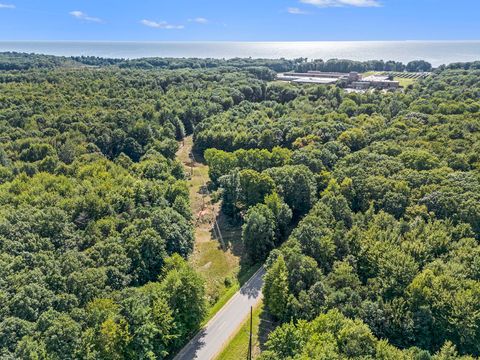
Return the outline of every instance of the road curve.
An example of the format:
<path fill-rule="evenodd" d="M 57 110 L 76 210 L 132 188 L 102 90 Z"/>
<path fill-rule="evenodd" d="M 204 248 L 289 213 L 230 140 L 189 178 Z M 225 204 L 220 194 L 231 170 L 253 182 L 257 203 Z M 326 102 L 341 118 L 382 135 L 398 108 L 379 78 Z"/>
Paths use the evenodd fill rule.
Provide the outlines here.
<path fill-rule="evenodd" d="M 249 314 L 251 306 L 255 307 L 262 299 L 263 277 L 265 273 L 263 265 L 240 289 L 218 312 L 194 338 L 175 356 L 174 360 L 212 360 L 217 356 L 227 343 L 237 332 Z"/>

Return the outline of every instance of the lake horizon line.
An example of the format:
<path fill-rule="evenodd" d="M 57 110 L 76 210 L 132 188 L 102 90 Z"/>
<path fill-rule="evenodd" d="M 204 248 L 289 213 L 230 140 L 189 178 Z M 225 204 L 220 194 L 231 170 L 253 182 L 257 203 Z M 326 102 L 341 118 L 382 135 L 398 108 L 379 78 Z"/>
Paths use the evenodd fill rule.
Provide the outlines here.
<path fill-rule="evenodd" d="M 439 40 L 345 41 L 192 41 L 130 41 L 76 40 L 13 40 L 5 41 L 0 39 L 0 52 L 11 52 L 30 53 L 60 56 L 90 56 L 108 58 L 132 59 L 158 57 L 171 58 L 205 58 L 221 59 L 242 58 L 285 59 L 305 58 L 310 59 L 347 59 L 357 61 L 381 60 L 388 61 L 397 61 L 405 63 L 415 60 L 424 60 L 429 62 L 435 67 L 445 64 L 476 61 L 480 61 L 480 40 Z"/>
<path fill-rule="evenodd" d="M 147 44 L 152 43 L 399 43 L 407 42 L 450 43 L 473 43 L 480 42 L 480 38 L 478 39 L 473 39 L 441 40 L 415 39 L 393 40 L 284 40 L 254 40 L 256 41 L 248 40 L 0 40 L 0 43 L 8 42 L 11 43 L 17 43 L 21 42 L 26 43 L 103 43 L 143 43 Z"/>

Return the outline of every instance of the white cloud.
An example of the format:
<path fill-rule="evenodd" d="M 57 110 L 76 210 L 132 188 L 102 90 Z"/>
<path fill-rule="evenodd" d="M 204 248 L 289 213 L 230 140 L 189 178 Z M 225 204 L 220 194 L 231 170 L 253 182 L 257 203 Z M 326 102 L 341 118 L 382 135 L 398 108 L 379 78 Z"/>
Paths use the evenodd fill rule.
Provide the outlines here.
<path fill-rule="evenodd" d="M 96 17 L 92 17 L 81 11 L 75 10 L 76 11 L 71 11 L 69 14 L 74 17 L 78 19 L 93 22 L 102 22 L 102 20 L 101 19 Z"/>
<path fill-rule="evenodd" d="M 201 24 L 205 24 L 209 23 L 209 20 L 203 17 L 199 17 L 191 19 L 190 19 L 187 21 L 192 22 L 193 22 Z"/>
<path fill-rule="evenodd" d="M 12 4 L 8 4 L 0 3 L 0 9 L 14 9 L 15 7 L 16 6 Z"/>
<path fill-rule="evenodd" d="M 146 26 L 154 28 L 162 29 L 166 29 L 170 30 L 175 29 L 184 29 L 184 25 L 176 25 L 170 24 L 164 21 L 157 22 L 155 21 L 149 20 L 143 19 L 145 20 L 141 20 L 140 23 Z"/>
<path fill-rule="evenodd" d="M 298 15 L 305 15 L 310 13 L 306 11 L 296 7 L 289 7 L 288 9 L 287 7 L 287 12 L 291 14 Z"/>
<path fill-rule="evenodd" d="M 313 5 L 319 7 L 344 7 L 348 6 L 355 7 L 378 7 L 382 6 L 379 0 L 300 0 L 301 3 Z"/>

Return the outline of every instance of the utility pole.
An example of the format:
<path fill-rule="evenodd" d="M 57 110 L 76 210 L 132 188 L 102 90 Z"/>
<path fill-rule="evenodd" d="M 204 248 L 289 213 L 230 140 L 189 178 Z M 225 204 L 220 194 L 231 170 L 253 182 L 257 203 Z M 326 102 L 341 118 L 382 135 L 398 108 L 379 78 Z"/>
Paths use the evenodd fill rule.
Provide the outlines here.
<path fill-rule="evenodd" d="M 253 320 L 253 316 L 252 314 L 253 312 L 252 307 L 251 305 L 250 318 L 250 329 L 249 342 L 249 346 L 247 360 L 251 360 L 253 359 L 252 348 L 252 329 L 253 325 L 252 324 Z"/>

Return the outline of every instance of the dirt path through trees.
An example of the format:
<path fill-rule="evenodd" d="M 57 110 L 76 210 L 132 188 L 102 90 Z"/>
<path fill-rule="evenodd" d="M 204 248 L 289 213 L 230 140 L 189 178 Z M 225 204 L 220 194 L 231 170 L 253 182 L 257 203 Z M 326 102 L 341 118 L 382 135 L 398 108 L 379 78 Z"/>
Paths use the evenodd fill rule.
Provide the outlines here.
<path fill-rule="evenodd" d="M 240 270 L 240 252 L 238 247 L 241 242 L 239 228 L 230 226 L 222 216 L 219 207 L 219 203 L 212 204 L 211 197 L 205 186 L 208 179 L 208 165 L 195 161 L 191 156 L 193 141 L 190 135 L 181 144 L 176 156 L 184 165 L 187 178 L 195 228 L 195 237 L 196 241 L 194 252 L 190 257 L 190 261 L 198 272 L 202 274 L 206 281 L 207 296 L 212 308 L 213 313 L 219 302 L 226 302 L 230 296 L 236 291 L 237 280 Z M 223 247 L 218 236 L 218 231 L 213 231 L 215 218 L 218 222 L 225 242 L 225 247 Z"/>

